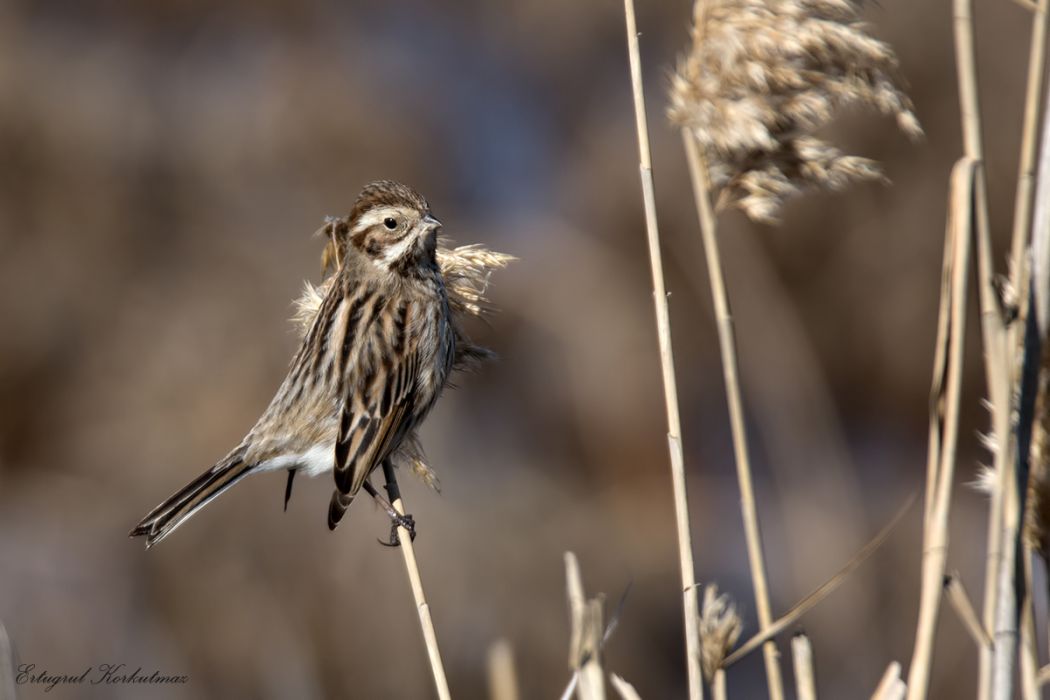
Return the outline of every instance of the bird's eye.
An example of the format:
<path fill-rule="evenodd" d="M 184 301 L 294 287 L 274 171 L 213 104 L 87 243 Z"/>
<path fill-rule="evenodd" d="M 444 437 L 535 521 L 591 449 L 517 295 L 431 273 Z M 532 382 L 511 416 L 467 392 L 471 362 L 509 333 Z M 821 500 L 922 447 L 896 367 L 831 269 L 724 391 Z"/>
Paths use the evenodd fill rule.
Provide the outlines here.
<path fill-rule="evenodd" d="M 397 226 L 397 220 L 392 217 L 386 217 L 383 222 L 385 227 L 390 230 L 394 230 Z"/>

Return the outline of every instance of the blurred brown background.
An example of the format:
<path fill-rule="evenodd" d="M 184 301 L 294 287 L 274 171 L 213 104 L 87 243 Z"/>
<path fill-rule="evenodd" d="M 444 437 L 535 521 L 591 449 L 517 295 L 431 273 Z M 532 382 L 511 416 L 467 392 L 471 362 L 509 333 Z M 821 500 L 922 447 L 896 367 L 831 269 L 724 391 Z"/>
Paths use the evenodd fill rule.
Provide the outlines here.
<path fill-rule="evenodd" d="M 0 615 L 22 661 L 61 674 L 108 662 L 191 677 L 177 688 L 60 686 L 46 697 L 137 698 L 411 698 L 431 695 L 427 665 L 400 555 L 375 544 L 389 530 L 385 516 L 362 499 L 335 535 L 324 528 L 329 482 L 301 480 L 288 512 L 281 512 L 284 475 L 261 476 L 238 486 L 149 553 L 125 535 L 141 515 L 228 450 L 254 421 L 282 377 L 297 340 L 287 320 L 303 279 L 317 280 L 321 241 L 309 237 L 327 214 L 345 214 L 360 186 L 377 177 L 400 178 L 425 192 L 452 237 L 515 254 L 521 261 L 496 277 L 492 297 L 502 313 L 473 332 L 502 357 L 443 398 L 422 434 L 445 489 L 439 497 L 406 476 L 406 498 L 420 525 L 417 548 L 454 694 L 462 699 L 485 696 L 485 651 L 501 636 L 513 644 L 525 698 L 554 698 L 565 685 L 568 632 L 561 553 L 578 552 L 588 588 L 615 597 L 634 584 L 606 660 L 648 699 L 683 697 L 685 681 L 680 598 L 663 412 L 620 3 L 591 0 L 495 2 L 77 1 L 8 0 L 0 6 Z M 723 243 L 734 306 L 775 611 L 782 612 L 829 576 L 921 486 L 947 174 L 960 149 L 949 3 L 884 0 L 865 9 L 877 35 L 895 45 L 929 140 L 912 146 L 884 119 L 852 116 L 835 125 L 836 139 L 883 162 L 894 187 L 869 186 L 792 205 L 781 228 L 754 227 L 735 212 L 724 216 Z M 678 137 L 662 117 L 669 71 L 687 38 L 689 2 L 640 2 L 640 24 L 683 416 L 698 577 L 731 593 L 755 630 L 721 377 L 702 254 Z M 910 657 L 918 594 L 919 514 L 915 508 L 881 551 L 803 622 L 813 640 L 823 697 L 867 697 L 888 662 Z M 1008 238 L 1028 36 L 1025 12 L 1007 0 L 977 2 L 994 225 L 1000 246 Z M 986 511 L 982 497 L 965 487 L 983 456 L 974 433 L 985 425 L 977 342 L 972 342 L 950 563 L 979 600 Z M 946 612 L 937 651 L 933 698 L 969 697 L 974 679 L 975 652 L 952 613 Z M 728 674 L 734 697 L 760 697 L 765 683 L 757 655 Z M 45 697 L 40 686 L 20 688 L 23 697 Z"/>

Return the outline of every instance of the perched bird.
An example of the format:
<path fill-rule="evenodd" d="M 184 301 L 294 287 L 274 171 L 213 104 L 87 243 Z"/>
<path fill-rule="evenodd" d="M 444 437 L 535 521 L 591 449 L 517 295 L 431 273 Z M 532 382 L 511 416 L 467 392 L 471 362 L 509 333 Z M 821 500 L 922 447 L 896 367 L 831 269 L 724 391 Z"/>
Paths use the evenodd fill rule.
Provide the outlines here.
<path fill-rule="evenodd" d="M 371 486 L 367 477 L 380 465 L 407 450 L 412 460 L 418 454 L 413 431 L 425 418 L 444 388 L 454 364 L 482 354 L 457 328 L 452 306 L 476 304 L 484 298 L 470 282 L 479 279 L 478 270 L 503 265 L 509 257 L 497 255 L 487 266 L 468 259 L 467 285 L 457 278 L 448 286 L 459 285 L 452 303 L 438 261 L 438 232 L 442 224 L 432 216 L 428 202 L 412 188 L 392 181 L 376 181 L 364 187 L 347 218 L 329 221 L 331 241 L 325 255 L 334 257 L 334 271 L 319 289 L 308 286 L 306 303 L 300 301 L 300 313 L 307 320 L 303 340 L 275 397 L 246 437 L 222 460 L 155 508 L 131 531 L 131 536 L 145 536 L 147 548 L 163 539 L 210 501 L 249 474 L 283 469 L 289 472 L 285 498 L 286 506 L 294 475 L 301 471 L 311 476 L 333 470 L 336 484 L 328 512 L 328 528 L 334 529 L 362 487 L 382 504 L 396 526 L 414 527 L 410 517 L 397 514 Z"/>

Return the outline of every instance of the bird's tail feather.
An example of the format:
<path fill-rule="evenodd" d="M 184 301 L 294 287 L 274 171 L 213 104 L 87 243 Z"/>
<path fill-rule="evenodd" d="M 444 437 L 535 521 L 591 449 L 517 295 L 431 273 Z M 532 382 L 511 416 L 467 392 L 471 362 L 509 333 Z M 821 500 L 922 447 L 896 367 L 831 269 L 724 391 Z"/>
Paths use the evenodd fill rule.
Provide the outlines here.
<path fill-rule="evenodd" d="M 239 448 L 153 509 L 130 533 L 130 537 L 145 536 L 147 549 L 159 542 L 213 499 L 251 472 L 253 467 L 242 460 L 243 450 Z"/>

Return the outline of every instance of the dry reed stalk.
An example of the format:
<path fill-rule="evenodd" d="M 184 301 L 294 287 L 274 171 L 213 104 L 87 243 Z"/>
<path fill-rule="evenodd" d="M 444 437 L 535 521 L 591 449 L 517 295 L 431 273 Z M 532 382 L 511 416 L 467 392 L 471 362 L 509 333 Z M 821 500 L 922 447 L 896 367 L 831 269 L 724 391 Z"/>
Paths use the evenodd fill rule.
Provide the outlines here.
<path fill-rule="evenodd" d="M 682 586 L 686 645 L 686 661 L 690 700 L 702 700 L 703 692 L 700 668 L 700 640 L 698 628 L 699 607 L 697 597 L 679 412 L 670 329 L 669 311 L 662 264 L 644 95 L 637 27 L 633 0 L 625 0 L 625 19 L 639 154 L 639 167 L 644 204 L 649 255 L 654 289 L 653 293 L 668 427 L 668 437 Z"/>
<path fill-rule="evenodd" d="M 1031 577 L 1032 573 L 1030 557 L 1026 556 L 1024 561 L 1026 584 L 1026 594 L 1022 605 L 1021 632 L 1020 672 L 1022 696 L 1023 700 L 1040 700 L 1041 696 L 1038 679 L 1038 654 L 1034 620 L 1034 608 L 1032 597 Z"/>
<path fill-rule="evenodd" d="M 487 661 L 489 696 L 490 700 L 519 700 L 519 687 L 512 647 L 506 639 L 499 639 L 489 647 Z"/>
<path fill-rule="evenodd" d="M 806 613 L 837 588 L 858 567 L 885 542 L 889 535 L 911 507 L 915 499 L 911 497 L 888 524 L 870 541 L 855 554 L 836 574 L 805 597 L 767 628 L 752 637 L 726 657 L 721 664 L 726 669 L 796 622 Z"/>
<path fill-rule="evenodd" d="M 973 211 L 976 232 L 979 282 L 978 287 L 988 393 L 993 412 L 992 433 L 1000 440 L 995 453 L 994 482 L 988 532 L 988 553 L 986 559 L 984 624 L 994 634 L 992 651 L 983 650 L 980 654 L 978 700 L 1012 698 L 1014 660 L 1017 654 L 1019 612 L 1015 576 L 1024 494 L 1017 486 L 1018 476 L 1015 459 L 1019 457 L 1026 462 L 1027 454 L 1019 455 L 1011 422 L 1015 383 L 1018 378 L 1014 358 L 1017 336 L 1009 331 L 999 305 L 1000 300 L 995 287 L 995 270 L 992 258 L 978 93 L 972 0 L 954 0 L 954 30 L 965 155 L 978 164 L 975 181 Z M 1018 220 L 1015 231 L 1028 226 Z M 1022 276 L 1022 264 L 1012 272 Z M 1022 154 L 1022 168 L 1027 157 Z"/>
<path fill-rule="evenodd" d="M 711 685 L 713 700 L 727 700 L 727 691 L 725 670 L 719 668 L 715 673 Z"/>
<path fill-rule="evenodd" d="M 991 648 L 993 642 L 987 631 L 983 627 L 957 573 L 954 572 L 944 578 L 944 591 L 962 623 L 979 649 Z"/>
<path fill-rule="evenodd" d="M 399 526 L 397 531 L 403 556 L 419 618 L 437 695 L 440 700 L 450 700 L 451 696 L 437 641 L 429 606 L 426 600 L 410 532 L 405 528 Z M 391 505 L 401 516 L 406 514 L 392 465 L 387 460 L 383 465 L 386 488 Z"/>
<path fill-rule="evenodd" d="M 872 696 L 871 700 L 904 700 L 907 690 L 905 683 L 901 678 L 901 667 L 899 663 L 895 661 L 890 663 L 885 672 Z"/>
<path fill-rule="evenodd" d="M 570 611 L 571 633 L 569 656 L 569 666 L 575 680 L 575 691 L 579 700 L 605 700 L 604 674 L 601 662 L 601 652 L 604 634 L 603 617 L 604 599 L 602 595 L 589 600 L 585 595 L 578 560 L 572 552 L 566 552 L 564 556 L 566 571 L 567 593 Z"/>
<path fill-rule="evenodd" d="M 915 643 L 907 686 L 908 700 L 918 700 L 926 697 L 932 663 L 932 653 L 945 571 L 948 541 L 948 529 L 958 433 L 966 314 L 967 286 L 970 253 L 972 201 L 978 164 L 965 156 L 954 166 L 951 177 L 948 220 L 945 238 L 945 268 L 942 272 L 942 295 L 948 293 L 949 303 L 942 301 L 939 328 L 944 334 L 937 341 L 941 345 L 935 354 L 943 363 L 934 367 L 930 404 L 931 414 L 930 439 L 937 443 L 928 450 L 931 463 L 927 466 L 927 509 L 924 522 L 920 604 Z"/>
<path fill-rule="evenodd" d="M 793 636 L 791 645 L 794 671 L 796 685 L 796 700 L 817 700 L 812 648 L 808 636 L 801 632 Z"/>
<path fill-rule="evenodd" d="M 846 155 L 816 135 L 844 106 L 863 105 L 894 116 L 902 130 L 915 137 L 922 134 L 909 100 L 895 83 L 896 60 L 889 46 L 868 36 L 858 16 L 859 5 L 851 0 L 696 0 L 691 49 L 680 63 L 671 90 L 670 120 L 683 127 L 683 137 L 706 256 L 718 330 L 750 568 L 761 630 L 767 630 L 773 623 L 752 479 L 738 374 L 736 344 L 718 245 L 712 194 L 720 191 L 719 204 L 739 206 L 751 219 L 773 223 L 784 201 L 809 189 L 839 189 L 856 180 L 882 179 L 875 162 Z M 763 648 L 770 698 L 784 698 L 777 648 L 770 640 Z"/>
<path fill-rule="evenodd" d="M 734 451 L 750 570 L 755 597 L 760 630 L 767 630 L 773 622 L 756 503 L 754 494 L 739 380 L 735 337 L 717 239 L 716 220 L 710 200 L 705 169 L 696 143 L 690 131 L 683 129 L 683 137 L 706 256 L 710 284 L 715 310 Z M 774 642 L 768 641 L 763 648 L 768 687 L 771 700 L 780 700 L 784 697 L 778 652 Z"/>
<path fill-rule="evenodd" d="M 1031 232 L 1033 195 L 1034 196 L 1040 109 L 1046 59 L 1048 19 L 1048 0 L 1040 0 L 1032 9 L 1034 15 L 1033 19 L 1022 130 L 1022 137 L 1014 212 L 1010 262 L 1010 272 L 1015 290 L 1027 289 L 1024 271 L 1027 267 L 1024 263 Z"/>
<path fill-rule="evenodd" d="M 635 688 L 621 677 L 615 674 L 610 674 L 610 681 L 623 700 L 641 700 L 641 699 Z"/>

